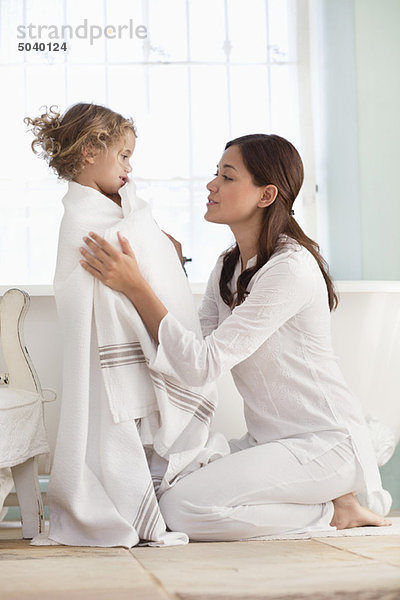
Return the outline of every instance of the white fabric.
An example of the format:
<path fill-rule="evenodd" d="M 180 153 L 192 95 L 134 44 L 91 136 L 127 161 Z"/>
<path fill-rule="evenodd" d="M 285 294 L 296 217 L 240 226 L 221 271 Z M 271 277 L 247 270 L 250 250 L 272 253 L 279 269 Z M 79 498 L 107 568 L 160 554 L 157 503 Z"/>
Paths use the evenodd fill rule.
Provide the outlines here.
<path fill-rule="evenodd" d="M 187 533 L 192 540 L 207 541 L 230 541 L 250 538 L 258 536 L 307 533 L 314 536 L 337 528 L 330 526 L 334 511 L 332 499 L 358 489 L 362 484 L 362 473 L 355 458 L 351 441 L 347 438 L 319 457 L 306 463 L 301 463 L 288 448 L 281 444 L 273 442 L 243 449 L 244 440 L 232 440 L 232 454 L 205 467 L 181 480 L 175 487 L 164 494 L 160 501 L 161 510 L 169 527 L 178 527 Z"/>
<path fill-rule="evenodd" d="M 94 189 L 72 182 L 63 200 L 65 211 L 61 226 L 54 286 L 58 316 L 63 333 L 64 355 L 63 390 L 59 430 L 47 497 L 50 513 L 50 528 L 47 540 L 40 536 L 31 541 L 33 545 L 56 542 L 71 545 L 132 547 L 142 539 L 152 546 L 187 543 L 185 533 L 167 532 L 156 499 L 155 488 L 161 493 L 172 485 L 185 472 L 229 452 L 229 447 L 222 436 L 208 440 L 209 426 L 215 409 L 216 389 L 213 383 L 194 389 L 172 382 L 152 369 L 152 361 L 156 355 L 155 345 L 130 301 L 123 294 L 114 291 L 98 281 L 79 264 L 79 247 L 84 245 L 82 238 L 94 230 L 120 250 L 117 231 L 129 239 L 142 273 L 171 313 L 197 338 L 201 339 L 201 331 L 189 286 L 172 244 L 153 220 L 149 205 L 136 196 L 134 182 L 127 184 L 121 189 L 122 208 Z"/>
<path fill-rule="evenodd" d="M 161 322 L 159 333 L 160 342 L 154 367 L 166 374 L 173 376 L 190 385 L 204 385 L 230 369 L 236 385 L 244 401 L 244 412 L 248 431 L 246 443 L 250 446 L 276 441 L 288 448 L 303 465 L 322 455 L 349 435 L 356 455 L 363 468 L 364 484 L 359 497 L 360 501 L 381 514 L 387 514 L 391 504 L 390 494 L 383 489 L 369 433 L 358 399 L 354 398 L 344 380 L 331 346 L 330 319 L 325 282 L 317 263 L 311 253 L 288 237 L 282 236 L 282 247 L 255 275 L 248 286 L 249 294 L 243 303 L 231 311 L 219 295 L 219 283 L 222 261 L 221 256 L 210 277 L 200 313 L 204 340 L 199 340 L 181 325 L 171 313 L 167 314 Z M 235 290 L 240 268 L 238 263 L 232 282 Z M 254 264 L 254 257 L 246 266 Z"/>
<path fill-rule="evenodd" d="M 350 528 L 331 530 L 319 532 L 316 535 L 313 531 L 294 534 L 277 534 L 265 536 L 258 536 L 251 539 L 254 540 L 276 540 L 299 539 L 321 538 L 330 537 L 350 537 L 373 536 L 400 536 L 400 517 L 390 517 L 389 519 L 392 525 L 384 526 L 363 526 Z"/>
<path fill-rule="evenodd" d="M 387 463 L 393 455 L 397 444 L 395 435 L 392 430 L 379 420 L 375 418 L 367 417 L 366 421 L 368 425 L 373 446 L 377 461 L 378 466 L 381 466 Z"/>
<path fill-rule="evenodd" d="M 43 417 L 42 398 L 40 394 L 7 386 L 0 389 L 0 469 L 17 465 L 34 456 L 50 452 L 47 440 Z"/>
<path fill-rule="evenodd" d="M 31 457 L 51 452 L 47 440 L 43 417 L 43 410 L 42 406 L 43 398 L 40 394 L 7 386 L 0 389 L 0 521 L 6 516 L 8 509 L 2 509 L 5 499 L 14 487 L 14 483 L 10 467 L 23 463 Z"/>

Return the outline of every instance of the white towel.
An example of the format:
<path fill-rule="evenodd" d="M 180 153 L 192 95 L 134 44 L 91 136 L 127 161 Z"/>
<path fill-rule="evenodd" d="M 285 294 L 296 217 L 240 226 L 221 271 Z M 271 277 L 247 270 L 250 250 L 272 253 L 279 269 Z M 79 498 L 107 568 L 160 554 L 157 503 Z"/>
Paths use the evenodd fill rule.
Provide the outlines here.
<path fill-rule="evenodd" d="M 157 348 L 132 304 L 123 294 L 110 289 L 90 275 L 79 263 L 82 237 L 93 231 L 104 237 L 120 251 L 117 230 L 129 240 L 142 273 L 166 307 L 187 328 L 202 336 L 190 288 L 172 243 L 153 220 L 149 205 L 137 197 L 134 182 L 129 182 L 121 189 L 122 207 L 91 188 L 72 182 L 63 200 L 65 211 L 61 224 L 54 287 L 58 315 L 63 333 L 64 353 L 63 388 L 60 421 L 53 466 L 47 496 L 50 513 L 49 536 L 38 535 L 32 540 L 31 545 L 53 544 L 131 547 L 142 541 L 151 545 L 187 544 L 187 534 L 167 531 L 156 498 L 186 473 L 230 451 L 224 437 L 214 433 L 209 440 L 209 427 L 216 407 L 216 389 L 214 384 L 205 388 L 189 388 L 152 370 Z"/>

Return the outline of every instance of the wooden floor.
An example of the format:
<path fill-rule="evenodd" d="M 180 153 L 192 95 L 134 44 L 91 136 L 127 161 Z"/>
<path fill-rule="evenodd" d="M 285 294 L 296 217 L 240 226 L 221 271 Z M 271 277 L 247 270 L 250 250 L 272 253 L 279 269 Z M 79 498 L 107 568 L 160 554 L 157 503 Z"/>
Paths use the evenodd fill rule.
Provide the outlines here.
<path fill-rule="evenodd" d="M 7 600 L 154 600 L 170 599 L 193 600 L 259 600 L 263 599 L 288 600 L 314 599 L 319 600 L 400 600 L 400 536 L 382 536 L 327 538 L 307 540 L 264 541 L 220 543 L 192 543 L 186 546 L 162 548 L 100 548 L 53 546 L 29 546 L 29 540 L 21 540 L 21 528 L 0 528 L 0 600 Z"/>

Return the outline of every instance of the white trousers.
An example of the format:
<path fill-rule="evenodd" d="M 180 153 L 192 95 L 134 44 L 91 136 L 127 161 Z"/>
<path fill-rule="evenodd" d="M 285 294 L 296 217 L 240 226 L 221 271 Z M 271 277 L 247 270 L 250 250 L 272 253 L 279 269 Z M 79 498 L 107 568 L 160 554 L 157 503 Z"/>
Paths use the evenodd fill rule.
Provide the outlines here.
<path fill-rule="evenodd" d="M 170 530 L 186 532 L 191 540 L 208 541 L 231 541 L 266 535 L 334 530 L 330 525 L 334 511 L 332 500 L 347 493 L 362 491 L 362 471 L 348 438 L 317 459 L 303 465 L 291 451 L 277 441 L 237 451 L 233 440 L 231 446 L 233 453 L 215 461 L 187 475 L 164 493 L 160 500 L 161 511 Z"/>

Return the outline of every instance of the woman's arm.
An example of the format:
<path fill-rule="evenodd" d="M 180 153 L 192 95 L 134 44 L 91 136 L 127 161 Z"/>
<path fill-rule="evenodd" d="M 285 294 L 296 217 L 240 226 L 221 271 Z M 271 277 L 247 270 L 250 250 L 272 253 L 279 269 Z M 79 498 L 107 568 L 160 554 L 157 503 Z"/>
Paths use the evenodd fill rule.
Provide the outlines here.
<path fill-rule="evenodd" d="M 129 243 L 119 236 L 123 254 L 119 252 L 100 237 L 91 235 L 97 243 L 87 242 L 94 255 L 87 252 L 83 254 L 90 263 L 89 267 L 85 266 L 94 276 L 107 285 L 124 293 L 130 298 L 153 337 L 159 343 L 156 359 L 151 368 L 176 378 L 187 385 L 200 386 L 216 380 L 219 376 L 250 356 L 277 330 L 287 321 L 302 310 L 313 299 L 315 274 L 299 251 L 291 257 L 282 258 L 265 266 L 256 277 L 250 293 L 244 302 L 240 305 L 204 340 L 199 340 L 193 332 L 188 330 L 167 310 L 142 277 Z"/>
<path fill-rule="evenodd" d="M 286 257 L 265 266 L 255 277 L 251 290 L 243 303 L 236 307 L 228 317 L 209 335 L 202 340 L 197 339 L 193 332 L 189 331 L 169 312 L 161 322 L 158 333 L 160 341 L 152 368 L 189 385 L 200 386 L 217 380 L 219 376 L 227 372 L 250 357 L 279 329 L 288 321 L 300 313 L 312 301 L 314 294 L 315 271 L 301 257 Z M 290 335 L 296 335 L 301 339 L 301 321 L 294 322 Z M 268 369 L 267 359 L 264 368 Z"/>
<path fill-rule="evenodd" d="M 125 294 L 135 307 L 140 316 L 154 340 L 159 344 L 159 338 L 158 334 L 161 321 L 166 316 L 168 312 L 166 308 L 156 295 L 152 289 L 143 278 L 141 284 L 138 286 L 133 286 L 126 291 Z"/>
<path fill-rule="evenodd" d="M 219 310 L 218 306 L 219 302 L 219 279 L 222 263 L 221 256 L 210 275 L 198 312 L 203 338 L 209 335 L 218 327 L 219 319 Z"/>

